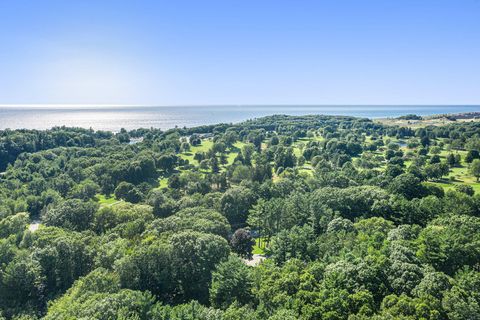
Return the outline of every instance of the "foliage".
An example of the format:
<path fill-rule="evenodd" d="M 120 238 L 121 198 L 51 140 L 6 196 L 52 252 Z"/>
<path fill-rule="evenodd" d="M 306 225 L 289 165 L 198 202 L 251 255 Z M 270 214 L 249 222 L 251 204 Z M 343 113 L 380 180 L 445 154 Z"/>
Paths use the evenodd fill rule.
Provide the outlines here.
<path fill-rule="evenodd" d="M 69 128 L 54 128 L 50 130 L 0 130 L 0 316 L 6 319 L 189 319 L 207 320 L 314 319 L 477 319 L 480 312 L 480 237 L 480 182 L 480 122 L 459 122 L 447 125 L 412 128 L 386 125 L 367 119 L 349 117 L 276 115 L 233 124 L 220 124 L 191 128 L 122 130 L 118 133 Z M 262 242 L 262 259 L 251 260 L 255 239 Z M 141 142 L 129 144 L 130 138 L 144 138 Z M 404 119 L 418 120 L 418 116 L 408 115 Z"/>

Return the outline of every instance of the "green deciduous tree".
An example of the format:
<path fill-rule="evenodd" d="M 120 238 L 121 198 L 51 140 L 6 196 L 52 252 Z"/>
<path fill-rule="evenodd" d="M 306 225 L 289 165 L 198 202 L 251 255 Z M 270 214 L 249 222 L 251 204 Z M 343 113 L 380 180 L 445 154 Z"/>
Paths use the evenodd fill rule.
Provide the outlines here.
<path fill-rule="evenodd" d="M 233 303 L 236 302 L 241 305 L 249 304 L 254 301 L 252 290 L 254 284 L 249 268 L 245 265 L 243 261 L 234 255 L 231 255 L 226 261 L 219 263 L 212 275 L 212 282 L 210 290 L 210 301 L 213 306 L 218 308 L 225 309 Z"/>
<path fill-rule="evenodd" d="M 418 239 L 419 249 L 417 254 L 422 261 L 430 264 L 438 270 L 446 273 L 452 275 L 462 267 L 466 265 L 473 266 L 480 262 L 480 236 L 477 231 L 480 230 L 480 218 L 461 215 L 453 215 L 434 219 L 426 228 L 421 231 Z"/>
<path fill-rule="evenodd" d="M 248 211 L 256 200 L 254 193 L 250 189 L 243 187 L 235 187 L 230 189 L 225 192 L 221 199 L 221 211 L 228 220 L 232 226 L 236 227 L 244 225 L 247 219 Z"/>
<path fill-rule="evenodd" d="M 91 201 L 86 202 L 78 199 L 71 199 L 59 204 L 59 205 L 49 208 L 42 217 L 42 221 L 47 225 L 61 227 L 73 230 L 80 231 L 90 228 L 94 218 L 94 214 L 98 208 L 97 204 Z"/>
<path fill-rule="evenodd" d="M 472 175 L 476 177 L 477 181 L 480 179 L 480 159 L 474 159 L 470 165 L 469 170 Z"/>

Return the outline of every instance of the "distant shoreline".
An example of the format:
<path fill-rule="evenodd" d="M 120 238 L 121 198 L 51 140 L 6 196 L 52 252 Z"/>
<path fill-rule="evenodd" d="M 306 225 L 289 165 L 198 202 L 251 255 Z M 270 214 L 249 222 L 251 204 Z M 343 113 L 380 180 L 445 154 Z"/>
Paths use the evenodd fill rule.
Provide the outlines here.
<path fill-rule="evenodd" d="M 480 121 L 480 112 L 461 112 L 457 113 L 436 114 L 421 116 L 419 120 L 414 117 L 410 119 L 404 117 L 386 118 L 379 118 L 373 120 L 380 123 L 386 125 L 393 125 L 409 127 L 413 128 L 430 125 L 435 126 L 452 124 L 458 122 L 475 122 Z M 413 114 L 410 116 L 414 116 Z"/>
<path fill-rule="evenodd" d="M 186 127 L 190 128 L 221 123 L 237 123 L 251 119 L 277 114 L 282 114 L 296 116 L 307 115 L 352 116 L 362 118 L 367 118 L 377 121 L 387 121 L 383 119 L 393 119 L 403 115 L 414 114 L 427 118 L 433 116 L 452 114 L 459 114 L 468 115 L 480 112 L 480 105 L 320 105 L 263 105 L 185 106 L 163 106 L 155 107 L 125 106 L 115 107 L 86 107 L 70 106 L 61 108 L 49 106 L 38 107 L 24 107 L 16 106 L 4 107 L 0 106 L 0 129 L 36 129 L 41 130 L 61 126 L 82 128 L 118 132 L 123 128 L 127 130 L 132 130 L 140 128 L 157 128 L 163 130 L 179 127 Z"/>

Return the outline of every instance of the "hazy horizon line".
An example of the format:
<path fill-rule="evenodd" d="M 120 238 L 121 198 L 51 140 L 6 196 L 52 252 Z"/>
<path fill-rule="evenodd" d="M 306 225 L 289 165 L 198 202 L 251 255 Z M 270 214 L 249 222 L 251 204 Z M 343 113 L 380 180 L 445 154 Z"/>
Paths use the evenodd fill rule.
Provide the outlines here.
<path fill-rule="evenodd" d="M 83 107 L 88 108 L 102 107 L 100 108 L 129 107 L 256 107 L 254 106 L 263 107 L 281 107 L 286 106 L 290 107 L 295 106 L 299 106 L 306 107 L 304 106 L 319 107 L 323 106 L 334 107 L 366 107 L 364 106 L 375 107 L 391 106 L 400 107 L 404 106 L 407 107 L 416 106 L 420 107 L 443 106 L 473 106 L 471 107 L 480 106 L 480 103 L 469 103 L 437 104 L 433 103 L 425 104 L 406 104 L 398 103 L 390 104 L 392 103 L 380 104 L 364 104 L 366 103 L 358 104 L 326 104 L 302 103 L 268 104 L 236 104 L 232 103 L 228 104 L 62 104 L 58 103 L 52 104 L 33 104 L 29 103 L 27 104 L 0 104 L 0 108 L 19 107 L 47 107 L 58 108 L 79 108 Z"/>

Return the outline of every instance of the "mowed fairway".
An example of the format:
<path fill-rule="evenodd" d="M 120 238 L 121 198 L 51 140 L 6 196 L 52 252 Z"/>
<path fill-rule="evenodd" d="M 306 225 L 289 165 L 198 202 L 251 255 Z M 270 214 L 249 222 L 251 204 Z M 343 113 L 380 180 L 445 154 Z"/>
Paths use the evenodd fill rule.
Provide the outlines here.
<path fill-rule="evenodd" d="M 194 158 L 195 153 L 205 153 L 209 151 L 213 147 L 214 143 L 211 139 L 202 139 L 201 144 L 196 146 L 191 146 L 190 151 L 181 153 L 179 155 L 183 160 L 188 160 L 190 164 L 196 165 L 200 164 Z M 244 142 L 237 142 L 233 144 L 233 149 L 227 149 L 226 153 L 228 162 L 227 165 L 233 164 L 234 160 L 245 144 Z"/>
<path fill-rule="evenodd" d="M 466 185 L 471 186 L 476 193 L 480 192 L 480 184 L 475 177 L 470 174 L 469 169 L 469 164 L 464 161 L 466 154 L 467 156 L 467 151 L 463 150 L 447 150 L 449 145 L 446 145 L 439 154 L 439 156 L 442 162 L 446 161 L 448 154 L 459 154 L 461 157 L 461 163 L 459 167 L 450 168 L 449 174 L 438 181 L 429 181 L 425 183 L 427 184 L 434 185 L 440 187 L 442 187 L 445 191 L 454 189 L 456 185 Z M 416 148 L 410 149 L 407 146 L 403 145 L 400 148 L 404 153 L 411 152 L 416 150 Z M 408 168 L 412 164 L 412 160 L 404 160 L 405 168 Z M 397 140 L 391 140 L 391 142 L 398 143 L 400 142 Z M 430 157 L 434 155 L 429 154 Z"/>
<path fill-rule="evenodd" d="M 99 205 L 100 203 L 100 207 L 112 206 L 113 205 L 119 202 L 121 202 L 120 201 L 116 199 L 113 195 L 108 197 L 102 194 L 97 194 L 96 197 L 98 200 Z"/>
<path fill-rule="evenodd" d="M 183 160 L 188 160 L 189 164 L 199 167 L 199 162 L 194 159 L 195 153 L 206 153 L 213 147 L 214 143 L 211 139 L 202 139 L 200 145 L 192 146 L 190 147 L 190 151 L 181 153 L 179 155 Z M 220 171 L 224 171 L 226 167 L 232 165 L 235 159 L 240 152 L 242 148 L 246 143 L 238 141 L 233 144 L 233 148 L 228 148 L 226 152 L 227 160 L 227 165 L 220 165 Z M 158 189 L 168 187 L 168 176 L 160 176 L 158 180 Z M 175 171 L 182 172 L 183 170 L 177 167 Z M 200 170 L 200 172 L 207 173 L 209 170 Z"/>
<path fill-rule="evenodd" d="M 452 167 L 448 175 L 437 181 L 427 181 L 426 184 L 435 185 L 443 188 L 445 191 L 454 189 L 456 185 L 464 184 L 472 187 L 476 193 L 480 192 L 480 183 L 469 172 L 468 164 L 464 160 L 467 152 L 463 150 L 448 150 L 448 144 L 441 151 L 439 155 L 442 161 L 446 161 L 446 157 L 451 153 L 460 155 L 462 159 L 460 167 Z M 187 160 L 189 164 L 197 167 L 200 173 L 207 174 L 210 170 L 198 168 L 200 164 L 194 157 L 196 153 L 207 153 L 214 145 L 212 138 L 203 138 L 200 145 L 191 146 L 189 152 L 183 152 L 178 154 L 182 159 Z M 304 137 L 299 139 L 292 144 L 293 151 L 298 160 L 309 141 L 324 141 L 323 137 L 317 133 L 314 137 Z M 225 153 L 228 162 L 224 165 L 220 165 L 220 171 L 224 171 L 226 167 L 232 165 L 236 157 L 241 151 L 242 147 L 246 145 L 246 142 L 237 141 L 232 148 L 228 148 Z M 406 145 L 406 140 L 401 140 L 393 138 L 384 138 L 385 144 L 390 143 L 395 143 L 400 144 L 400 148 L 405 154 L 414 152 L 419 148 L 408 148 Z M 299 172 L 312 175 L 314 171 L 310 161 L 306 161 L 302 168 L 298 168 Z M 160 176 L 158 180 L 158 184 L 157 188 L 168 188 L 168 176 Z M 99 198 L 100 205 L 114 204 L 116 200 L 112 198 L 102 199 Z M 407 169 L 413 162 L 407 157 L 404 161 L 405 169 Z M 378 169 L 385 170 L 386 166 L 386 161 L 378 165 Z M 384 151 L 379 150 L 372 152 L 377 155 L 383 155 Z M 365 143 L 371 142 L 371 136 L 365 136 Z M 266 148 L 268 144 L 268 138 L 262 144 L 262 148 Z M 175 172 L 182 172 L 183 170 L 177 167 Z M 278 178 L 274 172 L 274 180 Z M 433 155 L 429 153 L 429 158 Z"/>
<path fill-rule="evenodd" d="M 180 157 L 185 160 L 188 160 L 190 164 L 197 164 L 198 166 L 198 162 L 194 160 L 194 157 L 195 153 L 204 152 L 206 152 L 211 149 L 213 145 L 213 141 L 210 139 L 202 139 L 202 141 L 200 145 L 195 146 L 191 146 L 189 152 L 185 152 L 180 154 Z"/>

